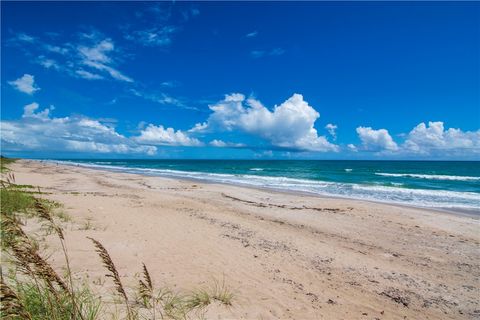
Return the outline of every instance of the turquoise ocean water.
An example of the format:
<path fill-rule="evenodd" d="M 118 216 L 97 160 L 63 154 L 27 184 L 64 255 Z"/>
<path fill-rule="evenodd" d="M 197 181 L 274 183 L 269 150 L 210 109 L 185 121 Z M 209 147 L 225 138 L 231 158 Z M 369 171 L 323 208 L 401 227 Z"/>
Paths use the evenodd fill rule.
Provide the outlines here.
<path fill-rule="evenodd" d="M 223 160 L 77 160 L 63 160 L 58 162 L 116 171 L 138 173 L 148 175 L 182 178 L 247 186 L 270 188 L 288 191 L 305 192 L 319 195 L 350 198 L 434 208 L 456 209 L 480 215 L 480 162 L 422 161 L 299 161 Z"/>

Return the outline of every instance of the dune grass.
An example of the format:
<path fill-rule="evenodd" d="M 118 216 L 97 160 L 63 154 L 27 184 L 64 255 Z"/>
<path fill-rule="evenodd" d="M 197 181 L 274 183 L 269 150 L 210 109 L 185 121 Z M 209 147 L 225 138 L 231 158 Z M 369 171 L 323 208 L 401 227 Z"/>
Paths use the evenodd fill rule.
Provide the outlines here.
<path fill-rule="evenodd" d="M 196 290 L 187 294 L 179 294 L 165 287 L 156 288 L 147 267 L 143 264 L 142 275 L 137 290 L 129 290 L 136 293 L 131 298 L 122 283 L 116 267 L 107 250 L 100 242 L 92 238 L 92 249 L 97 252 L 103 265 L 108 271 L 107 276 L 113 279 L 116 294 L 122 299 L 116 301 L 117 314 L 109 316 L 104 310 L 104 304 L 101 297 L 97 296 L 88 285 L 74 283 L 63 229 L 57 221 L 71 221 L 70 217 L 58 209 L 62 207 L 58 203 L 37 197 L 43 192 L 31 192 L 32 186 L 15 184 L 15 175 L 4 165 L 14 162 L 1 157 L 2 175 L 0 194 L 1 210 L 1 247 L 2 253 L 0 319 L 44 319 L 61 320 L 65 319 L 82 320 L 107 319 L 106 318 L 135 320 L 140 319 L 188 319 L 199 316 L 195 311 L 204 310 L 213 300 L 217 300 L 227 306 L 231 305 L 233 296 L 223 281 L 217 282 L 209 289 Z M 65 275 L 60 275 L 46 259 L 40 249 L 39 240 L 24 231 L 23 222 L 33 218 L 39 220 L 48 232 L 54 232 L 63 250 Z"/>
<path fill-rule="evenodd" d="M 3 172 L 8 172 L 10 170 L 7 166 L 12 163 L 16 161 L 16 159 L 12 158 L 8 158 L 1 156 L 0 157 L 0 172 L 5 173 Z"/>

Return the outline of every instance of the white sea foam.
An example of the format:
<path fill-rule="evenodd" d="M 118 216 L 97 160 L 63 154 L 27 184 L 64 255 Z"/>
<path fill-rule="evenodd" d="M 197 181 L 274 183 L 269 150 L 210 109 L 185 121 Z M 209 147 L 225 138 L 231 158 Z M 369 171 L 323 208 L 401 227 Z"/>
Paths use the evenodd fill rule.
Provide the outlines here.
<path fill-rule="evenodd" d="M 248 170 L 253 171 L 262 171 L 265 169 L 261 168 L 251 168 Z"/>
<path fill-rule="evenodd" d="M 352 172 L 353 169 L 347 168 L 343 170 L 347 171 L 345 172 Z"/>
<path fill-rule="evenodd" d="M 422 174 L 400 173 L 383 173 L 379 172 L 381 173 L 375 173 L 376 175 L 390 177 L 408 177 L 421 179 L 438 180 L 446 180 L 467 181 L 480 181 L 480 177 L 470 176 L 462 176 L 440 175 L 434 175 Z"/>
<path fill-rule="evenodd" d="M 448 208 L 459 208 L 480 211 L 480 193 L 442 190 L 416 189 L 404 188 L 399 185 L 389 186 L 370 185 L 353 183 L 345 183 L 283 177 L 240 174 L 214 173 L 208 172 L 186 171 L 167 169 L 145 168 L 105 165 L 90 163 L 76 163 L 65 161 L 54 161 L 58 163 L 81 166 L 121 172 L 126 172 L 168 177 L 201 180 L 218 183 L 223 183 L 247 186 L 268 188 L 280 190 L 304 192 L 328 196 L 340 197 L 417 206 Z"/>

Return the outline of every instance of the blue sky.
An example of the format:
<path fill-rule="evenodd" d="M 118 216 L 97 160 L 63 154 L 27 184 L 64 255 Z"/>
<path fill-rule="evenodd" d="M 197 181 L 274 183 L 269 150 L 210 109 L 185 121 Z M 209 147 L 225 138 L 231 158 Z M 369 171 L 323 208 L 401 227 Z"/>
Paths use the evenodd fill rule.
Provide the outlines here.
<path fill-rule="evenodd" d="M 336 159 L 478 159 L 480 155 L 480 4 L 473 2 L 456 3 L 444 2 L 303 2 L 143 2 L 2 2 L 1 138 L 2 154 L 10 156 L 60 158 L 275 158 Z"/>

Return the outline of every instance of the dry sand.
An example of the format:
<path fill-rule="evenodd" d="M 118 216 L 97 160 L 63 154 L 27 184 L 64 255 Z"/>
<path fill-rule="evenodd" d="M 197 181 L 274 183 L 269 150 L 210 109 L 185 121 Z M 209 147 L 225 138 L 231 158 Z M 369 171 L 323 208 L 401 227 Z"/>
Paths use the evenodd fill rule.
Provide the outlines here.
<path fill-rule="evenodd" d="M 108 249 L 125 283 L 133 287 L 143 261 L 149 268 L 154 282 L 183 292 L 212 284 L 213 279 L 224 280 L 235 294 L 232 308 L 214 304 L 206 313 L 206 318 L 214 319 L 480 319 L 480 243 L 479 220 L 472 217 L 360 201 L 324 198 L 221 185 L 111 172 L 23 160 L 11 165 L 18 183 L 40 186 L 46 197 L 64 204 L 63 210 L 74 219 L 65 225 L 67 244 L 76 278 L 85 278 L 98 292 L 108 295 L 112 287 L 87 236 L 96 238 Z M 47 238 L 54 265 L 62 262 L 55 239 Z"/>

